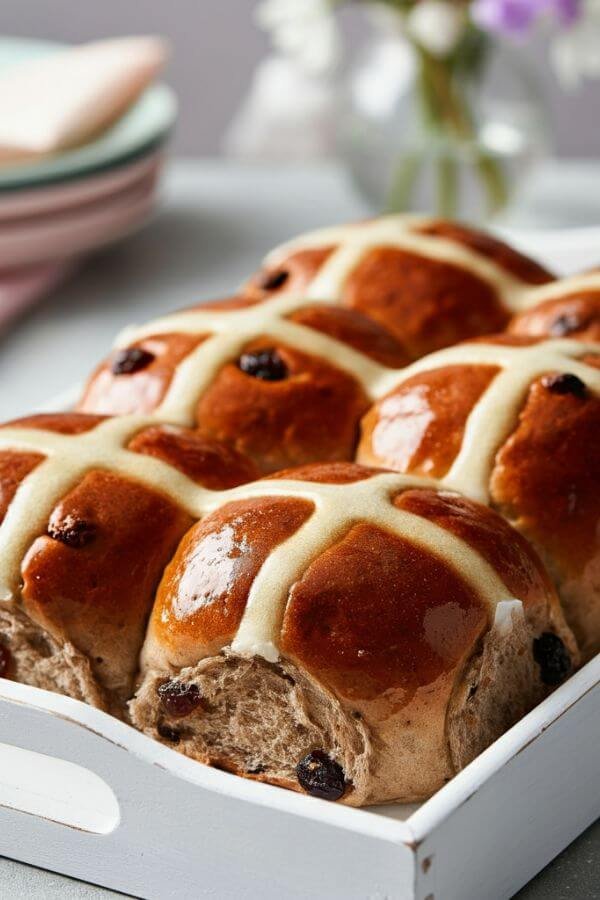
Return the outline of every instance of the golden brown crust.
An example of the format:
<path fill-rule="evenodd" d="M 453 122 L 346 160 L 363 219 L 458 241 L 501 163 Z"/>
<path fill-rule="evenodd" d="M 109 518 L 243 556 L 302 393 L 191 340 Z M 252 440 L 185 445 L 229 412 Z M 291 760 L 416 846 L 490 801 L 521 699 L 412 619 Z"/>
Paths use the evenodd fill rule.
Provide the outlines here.
<path fill-rule="evenodd" d="M 280 471 L 269 476 L 268 479 L 286 479 L 291 478 L 297 481 L 305 481 L 317 483 L 342 484 L 350 484 L 382 473 L 383 469 L 359 465 L 354 463 L 336 462 L 332 463 L 316 463 Z"/>
<path fill-rule="evenodd" d="M 509 326 L 509 332 L 518 335 L 530 335 L 536 337 L 559 338 L 566 337 L 589 341 L 600 341 L 600 291 L 588 291 L 574 293 L 543 302 L 526 310 L 513 318 Z"/>
<path fill-rule="evenodd" d="M 388 466 L 400 471 L 440 478 L 447 473 L 460 449 L 467 419 L 473 407 L 499 370 L 496 366 L 455 365 L 446 366 L 416 375 L 408 379 L 373 406 L 363 419 L 358 457 L 362 462 L 380 466 Z"/>
<path fill-rule="evenodd" d="M 99 682 L 124 697 L 128 696 L 146 623 L 163 570 L 175 550 L 178 541 L 192 523 L 191 518 L 177 506 L 160 494 L 128 479 L 106 472 L 90 472 L 55 508 L 50 518 L 50 534 L 61 534 L 75 522 L 86 523 L 92 536 L 84 546 L 70 546 L 58 537 L 42 536 L 33 543 L 22 565 L 23 588 L 22 597 L 24 610 L 32 620 L 43 627 L 58 641 L 68 641 L 89 657 Z"/>
<path fill-rule="evenodd" d="M 255 298 L 243 295 L 234 295 L 234 296 L 201 303 L 190 308 L 194 311 L 213 311 L 236 310 L 249 307 L 254 306 L 262 302 L 262 298 Z"/>
<path fill-rule="evenodd" d="M 98 367 L 89 380 L 77 408 L 80 412 L 116 415 L 152 412 L 165 396 L 179 363 L 201 343 L 205 336 L 184 334 L 161 334 L 136 342 L 130 346 L 151 355 L 147 364 L 134 372 L 117 374 L 112 370 L 118 355 L 114 353 Z"/>
<path fill-rule="evenodd" d="M 107 418 L 103 415 L 92 415 L 79 412 L 64 412 L 62 413 L 48 413 L 32 415 L 7 422 L 0 428 L 11 428 L 16 427 L 26 429 L 34 428 L 60 434 L 71 435 L 81 434 L 91 430 Z"/>
<path fill-rule="evenodd" d="M 45 458 L 42 454 L 11 451 L 1 451 L 0 456 L 0 524 L 3 520 L 19 486 L 26 476 Z"/>
<path fill-rule="evenodd" d="M 558 609 L 558 600 L 548 575 L 539 558 L 528 541 L 492 511 L 453 492 L 441 492 L 429 489 L 403 491 L 394 501 L 397 507 L 424 517 L 456 535 L 476 550 L 492 567 L 499 575 L 513 597 L 520 599 L 529 614 L 535 606 L 541 606 L 541 611 L 547 613 L 549 601 Z"/>
<path fill-rule="evenodd" d="M 349 276 L 344 288 L 343 303 L 375 319 L 403 344 L 412 358 L 418 358 L 428 353 L 470 337 L 501 330 L 510 317 L 499 301 L 493 288 L 476 275 L 457 266 L 391 247 L 382 247 L 369 251 Z"/>
<path fill-rule="evenodd" d="M 350 346 L 382 364 L 391 368 L 400 368 L 408 364 L 410 358 L 403 346 L 385 329 L 373 320 L 354 310 L 335 306 L 309 305 L 299 310 L 290 317 L 294 321 L 326 334 Z"/>
<path fill-rule="evenodd" d="M 253 581 L 266 558 L 277 545 L 296 531 L 311 514 L 312 504 L 302 499 L 266 497 L 229 503 L 197 524 L 185 536 L 166 570 L 157 595 L 149 631 L 152 640 L 160 644 L 172 665 L 193 665 L 199 658 L 217 652 L 231 640 L 239 625 Z"/>
<path fill-rule="evenodd" d="M 514 430 L 497 455 L 492 481 L 493 495 L 497 504 L 531 528 L 538 539 L 550 548 L 554 557 L 576 568 L 583 565 L 593 551 L 598 548 L 596 530 L 599 515 L 600 459 L 598 452 L 600 436 L 600 398 L 590 395 L 584 398 L 569 394 L 552 393 L 538 380 L 533 384 Z"/>
<path fill-rule="evenodd" d="M 259 477 L 258 469 L 251 461 L 230 447 L 197 431 L 181 427 L 164 425 L 145 429 L 137 434 L 129 443 L 128 449 L 160 459 L 182 472 L 190 478 L 208 489 L 223 490 L 254 480 Z"/>
<path fill-rule="evenodd" d="M 445 220 L 440 220 L 424 225 L 416 226 L 413 230 L 418 233 L 431 236 L 437 236 L 454 241 L 475 251 L 482 256 L 498 264 L 508 272 L 527 284 L 536 285 L 544 284 L 554 280 L 554 276 L 546 269 L 534 260 L 522 254 L 509 245 L 484 232 L 470 228 L 459 223 Z"/>
<path fill-rule="evenodd" d="M 325 461 L 351 459 L 355 448 L 360 418 L 368 407 L 368 399 L 355 379 L 327 362 L 271 340 L 266 336 L 247 344 L 245 353 L 274 349 L 287 368 L 287 376 L 277 381 L 264 380 L 245 373 L 233 362 L 224 366 L 198 403 L 197 420 L 204 432 L 231 445 L 254 461 L 263 474 L 317 459 Z"/>
<path fill-rule="evenodd" d="M 280 293 L 294 293 L 301 294 L 336 248 L 330 246 L 321 248 L 302 250 L 293 252 L 276 264 L 266 266 L 248 280 L 243 292 L 253 299 L 260 299 Z"/>
<path fill-rule="evenodd" d="M 539 343 L 544 339 L 526 335 L 518 335 L 505 332 L 499 334 L 481 336 L 464 343 L 479 343 L 497 345 L 520 347 L 525 347 L 534 345 Z"/>
<path fill-rule="evenodd" d="M 406 540 L 369 524 L 358 524 L 340 541 L 316 558 L 291 591 L 283 625 L 281 650 L 334 692 L 348 700 L 377 702 L 380 715 L 385 715 L 382 705 L 388 707 L 388 714 L 418 701 L 417 693 L 430 688 L 457 666 L 470 651 L 488 623 L 488 611 L 483 602 L 446 563 Z"/>
<path fill-rule="evenodd" d="M 598 450 L 600 439 L 600 398 L 589 394 L 583 398 L 570 394 L 557 394 L 550 391 L 538 380 L 533 384 L 514 430 L 497 454 L 495 467 L 491 479 L 492 498 L 497 507 L 539 548 L 559 579 L 583 582 L 586 578 L 586 569 L 594 567 L 600 559 L 600 457 Z M 597 583 L 587 586 L 596 593 L 596 611 L 580 621 L 576 608 L 569 611 L 571 623 L 580 642 L 587 645 L 600 643 L 600 600 Z"/>
<path fill-rule="evenodd" d="M 546 377 L 533 380 L 508 435 L 498 448 L 489 484 L 493 504 L 532 541 L 558 584 L 569 620 L 580 642 L 592 647 L 600 642 L 600 596 L 596 571 L 600 564 L 600 459 L 597 450 L 600 433 L 600 398 L 584 388 L 582 393 L 558 393 L 546 387 Z M 484 366 L 455 366 L 425 371 L 408 380 L 373 408 L 363 421 L 363 435 L 357 456 L 361 463 L 385 465 L 406 473 L 445 475 L 461 448 L 465 423 L 494 370 Z M 527 345 L 539 339 L 512 335 L 501 337 L 501 343 Z M 590 355 L 579 360 L 597 366 L 600 358 Z"/>

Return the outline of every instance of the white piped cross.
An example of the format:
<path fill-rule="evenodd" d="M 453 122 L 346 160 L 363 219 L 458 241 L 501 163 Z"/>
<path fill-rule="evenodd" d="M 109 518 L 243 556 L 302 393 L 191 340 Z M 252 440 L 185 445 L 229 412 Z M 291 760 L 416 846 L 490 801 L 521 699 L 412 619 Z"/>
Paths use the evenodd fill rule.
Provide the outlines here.
<path fill-rule="evenodd" d="M 325 484 L 290 480 L 264 480 L 223 491 L 206 490 L 166 463 L 149 456 L 131 451 L 122 446 L 141 429 L 158 423 L 156 417 L 129 416 L 106 420 L 84 434 L 64 435 L 33 428 L 7 428 L 0 431 L 0 449 L 34 451 L 47 456 L 19 485 L 0 530 L 0 557 L 3 561 L 0 585 L 0 600 L 13 604 L 18 596 L 21 563 L 34 538 L 45 532 L 52 509 L 89 471 L 101 469 L 134 479 L 168 496 L 198 519 L 228 502 L 256 497 L 291 497 L 309 500 L 315 508 L 308 520 L 290 537 L 273 550 L 255 578 L 233 647 L 238 653 L 259 654 L 272 661 L 278 658 L 278 638 L 289 590 L 314 559 L 355 524 L 366 522 L 403 536 L 447 562 L 491 607 L 511 595 L 489 563 L 464 541 L 424 518 L 395 507 L 390 498 L 404 489 L 434 486 L 431 480 L 385 472 L 350 484 Z"/>

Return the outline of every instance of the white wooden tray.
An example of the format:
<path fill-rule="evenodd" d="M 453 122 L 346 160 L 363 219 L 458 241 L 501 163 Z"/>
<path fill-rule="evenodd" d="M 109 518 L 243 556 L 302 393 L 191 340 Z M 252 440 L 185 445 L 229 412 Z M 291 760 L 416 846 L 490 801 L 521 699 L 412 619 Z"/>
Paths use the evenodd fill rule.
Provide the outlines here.
<path fill-rule="evenodd" d="M 197 764 L 113 718 L 78 701 L 0 679 L 0 854 L 151 900 L 199 898 L 286 900 L 495 900 L 509 898 L 600 816 L 600 655 L 571 678 L 426 803 L 411 807 L 398 805 L 356 810 L 246 780 Z M 529 243 L 513 232 L 508 239 L 568 272 L 584 266 L 579 236 L 563 232 L 555 246 L 541 239 Z M 78 391 L 72 388 L 48 408 L 69 408 Z M 554 264 L 559 243 L 565 252 Z"/>
<path fill-rule="evenodd" d="M 397 805 L 357 810 L 253 782 L 203 766 L 150 739 L 117 720 L 78 701 L 0 679 L 0 854 L 145 898 L 303 898 L 384 900 L 494 900 L 511 896 L 600 815 L 600 659 L 594 659 L 427 802 L 416 808 Z"/>

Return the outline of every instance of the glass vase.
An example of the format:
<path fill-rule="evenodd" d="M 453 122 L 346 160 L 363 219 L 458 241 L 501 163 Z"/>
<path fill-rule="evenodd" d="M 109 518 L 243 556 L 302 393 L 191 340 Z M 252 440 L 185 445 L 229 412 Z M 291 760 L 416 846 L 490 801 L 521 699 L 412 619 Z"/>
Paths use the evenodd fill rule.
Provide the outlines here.
<path fill-rule="evenodd" d="M 375 211 L 425 211 L 475 222 L 488 222 L 509 210 L 511 201 L 533 164 L 548 153 L 549 141 L 544 107 L 533 75 L 519 49 L 491 44 L 473 28 L 472 59 L 468 54 L 460 65 L 434 58 L 416 47 L 397 29 L 379 29 L 348 70 L 341 92 L 338 125 L 338 148 L 362 194 Z"/>

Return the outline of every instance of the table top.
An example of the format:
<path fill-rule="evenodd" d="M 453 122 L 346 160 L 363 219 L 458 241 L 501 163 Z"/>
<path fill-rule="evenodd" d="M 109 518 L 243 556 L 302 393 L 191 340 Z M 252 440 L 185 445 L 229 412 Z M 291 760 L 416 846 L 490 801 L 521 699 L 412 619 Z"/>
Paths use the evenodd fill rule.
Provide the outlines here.
<path fill-rule="evenodd" d="M 90 259 L 74 276 L 0 338 L 0 421 L 36 410 L 83 378 L 104 355 L 121 327 L 206 299 L 228 295 L 256 267 L 267 250 L 299 232 L 328 223 L 361 218 L 368 212 L 349 188 L 342 170 L 331 164 L 276 167 L 230 164 L 219 161 L 182 161 L 168 167 L 160 213 L 142 232 Z M 521 900 L 561 900 L 565 898 L 600 898 L 600 821 L 593 826 L 518 895 Z M 0 898 L 89 898 L 119 896 L 112 892 L 0 858 Z"/>
<path fill-rule="evenodd" d="M 183 162 L 170 166 L 163 190 L 163 207 L 153 222 L 137 235 L 87 261 L 80 271 L 15 325 L 0 342 L 0 384 L 11 386 L 0 393 L 0 419 L 5 419 L 31 410 L 85 377 L 108 350 L 121 327 L 203 300 L 229 295 L 258 266 L 266 250 L 297 233 L 326 223 L 365 216 L 365 209 L 351 193 L 341 172 L 331 165 L 273 169 L 260 166 L 232 166 L 216 161 L 203 163 Z"/>

